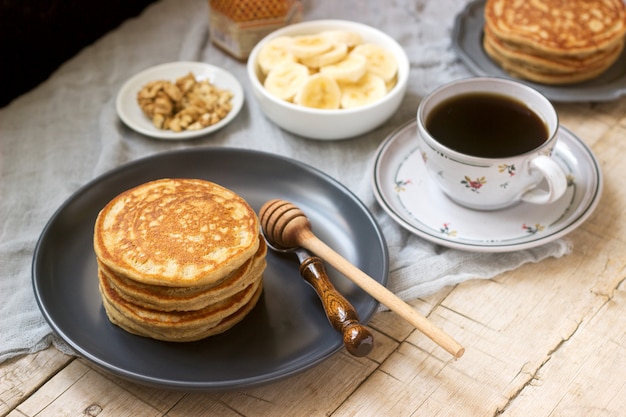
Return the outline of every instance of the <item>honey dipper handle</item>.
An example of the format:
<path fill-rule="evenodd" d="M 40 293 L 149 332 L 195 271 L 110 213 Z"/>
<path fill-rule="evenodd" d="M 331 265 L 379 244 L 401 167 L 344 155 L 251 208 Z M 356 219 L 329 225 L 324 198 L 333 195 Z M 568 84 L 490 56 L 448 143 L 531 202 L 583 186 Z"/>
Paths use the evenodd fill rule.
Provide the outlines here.
<path fill-rule="evenodd" d="M 359 322 L 358 314 L 354 308 L 345 297 L 338 292 L 328 278 L 323 262 L 319 257 L 312 256 L 302 261 L 300 268 L 300 272 L 302 276 L 316 291 L 323 305 L 327 316 L 332 326 L 343 335 L 343 342 L 348 352 L 355 356 L 360 357 L 368 355 L 373 349 L 374 338 L 370 330 Z"/>
<path fill-rule="evenodd" d="M 299 244 L 322 258 L 374 298 L 407 321 L 440 346 L 457 358 L 462 356 L 465 349 L 450 336 L 434 325 L 410 306 L 377 281 L 370 277 L 348 261 L 319 239 L 309 229 L 300 229 L 297 238 Z"/>

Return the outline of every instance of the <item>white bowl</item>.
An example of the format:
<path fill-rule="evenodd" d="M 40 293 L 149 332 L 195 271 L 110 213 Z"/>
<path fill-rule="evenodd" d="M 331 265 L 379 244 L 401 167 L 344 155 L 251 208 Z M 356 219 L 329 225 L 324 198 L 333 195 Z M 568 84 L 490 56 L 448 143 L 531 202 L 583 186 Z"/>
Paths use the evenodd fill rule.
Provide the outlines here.
<path fill-rule="evenodd" d="M 334 140 L 350 138 L 369 132 L 386 121 L 399 107 L 405 94 L 409 76 L 409 62 L 405 51 L 394 39 L 377 29 L 357 22 L 338 20 L 317 20 L 290 25 L 273 32 L 260 41 L 251 52 L 247 62 L 247 71 L 254 95 L 266 117 L 285 130 L 307 138 L 323 140 Z M 309 34 L 315 34 L 325 30 L 335 30 L 337 29 L 349 30 L 359 33 L 365 42 L 375 43 L 389 50 L 396 58 L 398 65 L 397 83 L 384 97 L 377 101 L 359 108 L 328 110 L 308 108 L 279 99 L 269 94 L 262 85 L 260 79 L 261 72 L 257 62 L 260 49 L 270 40 L 280 36 L 289 36 Z"/>

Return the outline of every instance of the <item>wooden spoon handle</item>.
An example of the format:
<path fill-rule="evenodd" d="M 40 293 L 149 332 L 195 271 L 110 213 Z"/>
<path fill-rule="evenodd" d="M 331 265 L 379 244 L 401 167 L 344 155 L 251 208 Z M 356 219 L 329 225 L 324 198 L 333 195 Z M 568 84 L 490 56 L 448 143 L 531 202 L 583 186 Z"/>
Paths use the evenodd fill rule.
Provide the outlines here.
<path fill-rule="evenodd" d="M 310 230 L 302 229 L 298 236 L 299 245 L 319 256 L 331 265 L 378 301 L 400 316 L 440 346 L 457 358 L 462 356 L 465 349 L 450 336 L 437 327 L 385 287 L 352 264 L 315 236 Z"/>
<path fill-rule="evenodd" d="M 316 291 L 323 305 L 327 316 L 332 326 L 343 335 L 343 342 L 348 352 L 355 356 L 360 357 L 368 355 L 373 349 L 374 338 L 370 330 L 359 322 L 358 314 L 354 308 L 346 298 L 338 292 L 329 279 L 322 261 L 318 256 L 311 256 L 304 260 L 300 265 L 300 272 L 302 276 Z"/>
<path fill-rule="evenodd" d="M 463 355 L 465 349 L 451 337 L 435 326 L 385 287 L 346 260 L 316 237 L 311 230 L 311 226 L 305 214 L 296 206 L 288 201 L 276 199 L 267 202 L 261 207 L 259 214 L 262 227 L 267 236 L 275 245 L 284 248 L 294 248 L 300 246 L 306 248 L 326 261 L 381 303 L 385 305 L 406 320 L 440 346 L 457 358 Z"/>

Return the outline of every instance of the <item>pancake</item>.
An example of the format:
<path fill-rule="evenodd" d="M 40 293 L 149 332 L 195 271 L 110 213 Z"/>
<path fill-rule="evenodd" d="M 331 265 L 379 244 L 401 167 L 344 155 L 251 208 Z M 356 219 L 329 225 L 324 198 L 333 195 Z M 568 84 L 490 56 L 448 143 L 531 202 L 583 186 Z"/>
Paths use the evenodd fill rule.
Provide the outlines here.
<path fill-rule="evenodd" d="M 593 54 L 598 50 L 609 49 L 622 38 L 626 32 L 626 7 L 622 0 L 503 0 L 487 0 L 485 7 L 485 22 L 498 38 L 526 46 L 549 55 L 577 55 Z"/>
<path fill-rule="evenodd" d="M 261 243 L 255 256 L 247 261 L 238 269 L 216 284 L 188 287 L 177 287 L 159 286 L 141 283 L 116 274 L 104 265 L 99 265 L 100 272 L 117 294 L 126 301 L 137 305 L 141 307 L 163 311 L 188 311 L 199 310 L 241 291 L 260 278 L 262 273 L 266 266 L 265 256 L 268 249 L 261 237 Z"/>
<path fill-rule="evenodd" d="M 543 63 L 535 58 L 524 57 L 520 55 L 508 54 L 499 49 L 491 42 L 485 39 L 483 46 L 486 52 L 504 71 L 517 78 L 524 79 L 544 84 L 559 85 L 571 84 L 590 80 L 600 75 L 606 71 L 620 55 L 623 50 L 623 44 L 618 47 L 613 53 L 614 58 L 610 56 L 603 62 L 585 67 L 579 66 L 573 66 L 569 68 L 554 62 L 547 61 L 546 65 L 540 65 Z"/>
<path fill-rule="evenodd" d="M 578 56 L 546 56 L 538 54 L 528 50 L 518 49 L 514 46 L 506 43 L 494 36 L 491 30 L 486 27 L 483 40 L 485 48 L 490 48 L 504 61 L 515 63 L 544 72 L 555 73 L 561 73 L 584 72 L 605 68 L 616 60 L 623 50 L 624 42 L 622 41 L 611 48 L 606 50 L 598 51 L 595 54 L 582 57 Z"/>
<path fill-rule="evenodd" d="M 133 334 L 165 341 L 185 342 L 197 340 L 221 333 L 243 320 L 256 304 L 263 290 L 263 275 L 266 265 L 267 246 L 259 230 L 259 222 L 256 214 L 245 200 L 230 190 L 209 181 L 190 179 L 162 179 L 139 185 L 114 197 L 99 213 L 94 226 L 94 250 L 97 257 L 99 289 L 106 314 L 112 323 Z"/>
<path fill-rule="evenodd" d="M 143 308 L 127 302 L 116 293 L 106 280 L 100 278 L 100 290 L 105 311 L 110 321 L 121 328 L 133 334 L 158 340 L 174 342 L 186 342 L 199 340 L 225 332 L 244 319 L 249 312 L 254 308 L 262 292 L 262 279 L 255 282 L 240 292 L 220 302 L 200 310 L 192 312 L 164 312 Z"/>
<path fill-rule="evenodd" d="M 259 224 L 256 214 L 246 201 L 235 193 L 212 182 L 192 179 L 162 179 L 140 185 L 117 196 L 102 209 L 97 218 L 94 230 L 94 248 L 98 260 L 116 274 L 143 283 L 166 286 L 179 286 L 186 287 L 216 283 L 237 269 L 253 256 L 259 245 Z"/>
<path fill-rule="evenodd" d="M 484 13 L 485 19 L 483 46 L 488 56 L 504 70 L 515 77 L 545 84 L 570 84 L 592 79 L 603 73 L 614 64 L 623 51 L 626 32 L 626 6 L 622 0 L 533 0 L 529 1 L 513 0 L 487 0 Z"/>

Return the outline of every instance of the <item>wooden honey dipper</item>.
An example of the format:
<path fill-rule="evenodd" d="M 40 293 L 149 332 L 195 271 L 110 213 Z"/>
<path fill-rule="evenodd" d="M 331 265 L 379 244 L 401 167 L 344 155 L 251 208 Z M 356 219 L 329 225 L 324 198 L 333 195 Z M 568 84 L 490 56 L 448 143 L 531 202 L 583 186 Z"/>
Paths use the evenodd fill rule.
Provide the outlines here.
<path fill-rule="evenodd" d="M 374 336 L 368 328 L 360 323 L 357 311 L 351 304 L 334 286 L 328 277 L 321 258 L 312 255 L 302 247 L 284 249 L 273 246 L 273 242 L 266 237 L 267 247 L 279 253 L 295 253 L 300 263 L 299 271 L 302 277 L 313 287 L 322 303 L 326 315 L 332 327 L 343 336 L 343 343 L 347 351 L 351 354 L 358 357 L 367 356 L 372 350 L 374 346 Z"/>
<path fill-rule="evenodd" d="M 272 246 L 282 249 L 295 248 L 299 246 L 309 250 L 327 262 L 382 304 L 397 314 L 456 358 L 461 357 L 464 353 L 465 349 L 450 336 L 434 325 L 423 316 L 381 284 L 352 264 L 315 236 L 311 229 L 310 222 L 304 213 L 296 205 L 284 200 L 277 199 L 266 202 L 260 209 L 259 216 L 264 235 L 271 242 Z"/>

